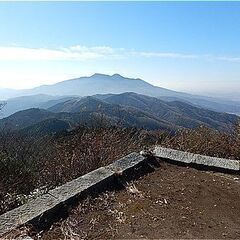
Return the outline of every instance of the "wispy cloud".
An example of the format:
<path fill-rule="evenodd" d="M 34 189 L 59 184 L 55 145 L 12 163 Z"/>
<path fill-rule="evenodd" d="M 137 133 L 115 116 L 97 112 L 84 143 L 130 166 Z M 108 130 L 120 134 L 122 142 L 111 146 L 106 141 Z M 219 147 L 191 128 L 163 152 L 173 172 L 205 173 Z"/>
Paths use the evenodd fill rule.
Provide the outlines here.
<path fill-rule="evenodd" d="M 32 48 L 13 46 L 8 47 L 0 46 L 0 60 L 4 61 L 9 60 L 15 60 L 20 61 L 27 60 L 32 61 L 36 60 L 53 61 L 66 61 L 73 60 L 82 61 L 104 59 L 122 59 L 130 57 L 155 58 L 185 59 L 194 60 L 200 59 L 202 60 L 235 62 L 236 63 L 240 63 L 240 57 L 225 56 L 203 55 L 194 54 L 190 54 L 171 52 L 147 52 L 141 51 L 129 50 L 122 48 L 114 48 L 106 46 L 87 47 L 85 46 L 76 45 L 76 46 L 67 47 L 55 49 L 43 48 Z"/>
<path fill-rule="evenodd" d="M 108 47 L 103 46 L 97 47 L 88 47 L 82 46 L 76 45 L 78 46 L 73 46 L 66 48 L 51 49 L 45 48 L 30 48 L 13 46 L 9 47 L 0 47 L 0 60 L 52 60 L 56 61 L 69 60 L 75 60 L 82 61 L 89 60 L 94 59 L 92 60 L 103 58 L 113 58 L 122 57 L 126 54 L 124 49 L 116 49 Z"/>
<path fill-rule="evenodd" d="M 225 61 L 229 62 L 233 62 L 240 63 L 240 57 L 236 57 L 226 56 L 219 56 L 221 57 L 216 57 L 217 60 Z"/>
<path fill-rule="evenodd" d="M 145 57 L 150 58 L 154 58 L 152 57 L 159 58 L 174 58 L 178 59 L 176 58 L 189 59 L 196 59 L 200 57 L 201 56 L 190 54 L 186 54 L 170 52 L 131 52 L 133 55 Z"/>

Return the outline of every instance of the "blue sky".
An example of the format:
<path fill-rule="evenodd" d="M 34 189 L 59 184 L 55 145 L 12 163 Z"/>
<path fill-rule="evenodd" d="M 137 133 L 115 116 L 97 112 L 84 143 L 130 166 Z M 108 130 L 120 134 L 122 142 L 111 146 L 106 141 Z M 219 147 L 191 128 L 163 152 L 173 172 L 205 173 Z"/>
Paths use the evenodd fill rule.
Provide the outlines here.
<path fill-rule="evenodd" d="M 90 75 L 96 72 L 109 74 L 118 73 L 131 77 L 139 77 L 156 85 L 182 91 L 202 93 L 219 92 L 240 92 L 240 2 L 201 2 L 114 2 L 44 2 L 32 3 L 0 2 L 0 87 L 25 88 L 51 83 L 74 77 Z"/>

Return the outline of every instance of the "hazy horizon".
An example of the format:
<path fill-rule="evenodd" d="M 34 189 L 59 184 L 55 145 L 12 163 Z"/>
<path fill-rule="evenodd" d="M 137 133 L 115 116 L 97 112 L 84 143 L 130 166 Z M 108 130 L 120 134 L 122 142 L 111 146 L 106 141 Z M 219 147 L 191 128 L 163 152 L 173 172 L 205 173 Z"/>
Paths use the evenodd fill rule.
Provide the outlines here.
<path fill-rule="evenodd" d="M 51 84 L 69 79 L 92 75 L 96 72 L 111 75 L 115 73 L 131 78 L 140 78 L 156 86 L 184 92 L 209 95 L 215 93 L 216 95 L 236 93 L 240 92 L 240 49 L 238 41 L 240 34 L 240 3 L 212 2 L 183 2 L 152 2 L 148 3 L 140 2 L 101 2 L 54 2 L 22 3 L 0 2 L 0 88 L 25 89 L 47 84 Z"/>

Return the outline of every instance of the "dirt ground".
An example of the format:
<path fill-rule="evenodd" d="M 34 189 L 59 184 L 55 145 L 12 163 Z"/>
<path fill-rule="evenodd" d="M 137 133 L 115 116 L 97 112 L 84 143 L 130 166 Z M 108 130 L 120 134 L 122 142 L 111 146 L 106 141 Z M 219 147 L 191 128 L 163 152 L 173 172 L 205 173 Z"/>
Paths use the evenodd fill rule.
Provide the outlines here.
<path fill-rule="evenodd" d="M 146 175 L 130 183 L 123 182 L 125 189 L 120 191 L 112 192 L 107 192 L 96 198 L 90 198 L 83 201 L 79 206 L 72 210 L 70 216 L 66 219 L 54 224 L 51 229 L 38 235 L 42 239 L 124 239 L 183 238 L 240 239 L 240 183 L 239 176 L 226 174 L 202 171 L 191 168 L 172 165 L 168 163 L 162 162 L 160 167 L 153 172 Z"/>

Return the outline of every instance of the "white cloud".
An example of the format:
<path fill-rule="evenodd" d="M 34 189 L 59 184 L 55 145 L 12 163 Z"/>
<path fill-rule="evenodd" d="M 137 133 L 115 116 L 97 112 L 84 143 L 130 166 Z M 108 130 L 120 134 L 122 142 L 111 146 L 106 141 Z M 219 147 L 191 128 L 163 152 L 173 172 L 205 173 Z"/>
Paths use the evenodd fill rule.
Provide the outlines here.
<path fill-rule="evenodd" d="M 0 47 L 0 60 L 53 60 L 62 59 L 66 58 L 66 53 L 63 52 L 63 51 L 47 49 L 41 49 L 43 48 L 36 49 L 32 48 L 16 47 Z"/>
<path fill-rule="evenodd" d="M 216 57 L 217 60 L 220 60 L 229 62 L 233 62 L 240 63 L 240 57 L 234 57 L 224 56 L 222 57 Z"/>
<path fill-rule="evenodd" d="M 222 56 L 207 55 L 189 54 L 173 52 L 147 52 L 141 51 L 129 50 L 122 48 L 114 48 L 106 46 L 87 47 L 85 46 L 75 45 L 77 46 L 73 46 L 55 49 L 43 48 L 32 48 L 13 46 L 8 47 L 0 46 L 0 60 L 4 61 L 11 60 L 23 61 L 24 60 L 35 61 L 39 60 L 48 61 L 82 61 L 104 59 L 122 59 L 130 57 L 157 58 L 184 59 L 194 60 L 199 59 L 207 61 L 224 61 L 231 62 L 240 63 L 240 57 Z"/>
<path fill-rule="evenodd" d="M 0 60 L 51 60 L 57 61 L 68 60 L 77 60 L 82 61 L 103 58 L 107 58 L 112 57 L 110 58 L 122 57 L 124 50 L 122 49 L 115 49 L 108 47 L 90 47 L 80 46 L 76 45 L 78 46 L 74 46 L 67 48 L 52 49 L 44 48 L 31 48 L 11 46 L 12 47 L 0 47 Z"/>
<path fill-rule="evenodd" d="M 150 58 L 152 57 L 167 58 L 174 58 L 191 59 L 196 59 L 200 57 L 201 56 L 190 54 L 185 54 L 169 52 L 132 52 L 133 56 L 134 55 Z"/>

